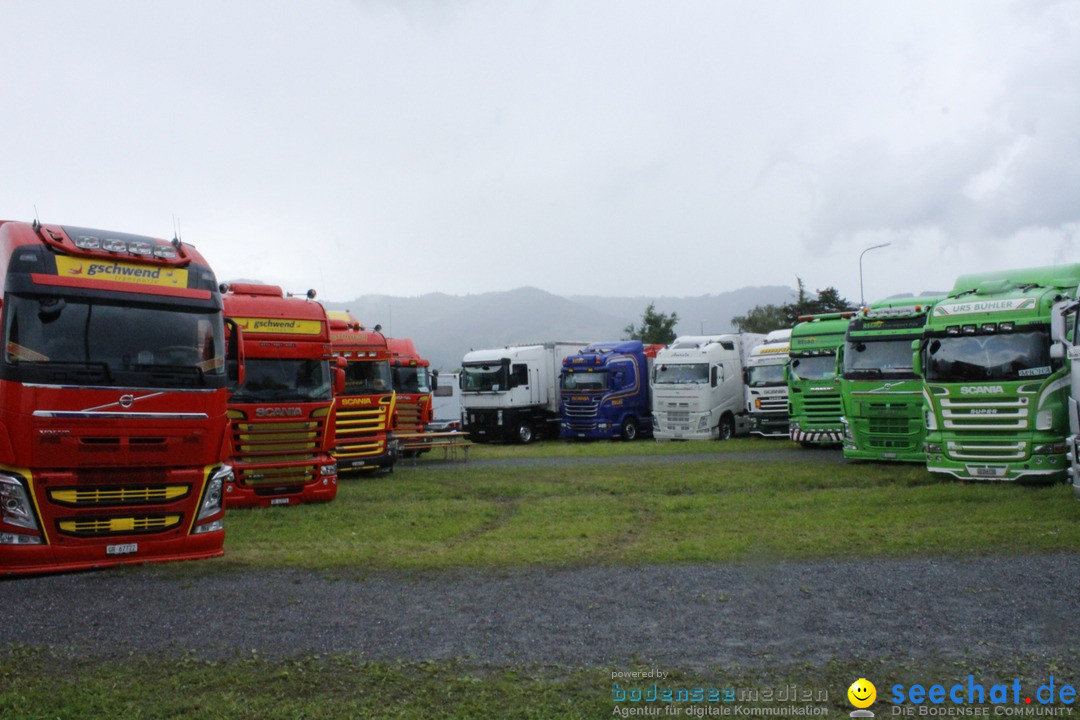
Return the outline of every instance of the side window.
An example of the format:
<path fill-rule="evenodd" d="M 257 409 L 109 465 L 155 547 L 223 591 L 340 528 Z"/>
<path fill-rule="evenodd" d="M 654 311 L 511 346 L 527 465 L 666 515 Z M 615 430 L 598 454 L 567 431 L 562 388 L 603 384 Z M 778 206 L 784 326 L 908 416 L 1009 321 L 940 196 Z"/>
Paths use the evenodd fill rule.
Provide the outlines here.
<path fill-rule="evenodd" d="M 514 364 L 512 367 L 512 382 L 513 386 L 528 386 L 529 382 L 528 369 L 526 364 Z"/>

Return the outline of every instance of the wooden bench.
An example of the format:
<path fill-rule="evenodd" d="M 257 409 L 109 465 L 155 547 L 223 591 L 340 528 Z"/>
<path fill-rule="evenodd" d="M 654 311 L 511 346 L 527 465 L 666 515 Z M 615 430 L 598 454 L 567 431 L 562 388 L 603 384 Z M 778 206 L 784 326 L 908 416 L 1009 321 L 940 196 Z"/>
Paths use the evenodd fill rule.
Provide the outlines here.
<path fill-rule="evenodd" d="M 475 444 L 469 439 L 469 434 L 456 431 L 449 432 L 417 433 L 395 433 L 401 452 L 415 452 L 440 449 L 443 454 L 443 460 L 457 460 L 460 454 L 463 461 L 467 461 L 469 449 Z"/>

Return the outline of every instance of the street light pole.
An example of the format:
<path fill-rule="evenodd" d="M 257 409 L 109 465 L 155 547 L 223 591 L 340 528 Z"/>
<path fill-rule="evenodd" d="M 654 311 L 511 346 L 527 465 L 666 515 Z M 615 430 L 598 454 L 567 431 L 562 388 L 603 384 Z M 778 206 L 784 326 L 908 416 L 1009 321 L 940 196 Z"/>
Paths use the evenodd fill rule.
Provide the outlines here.
<path fill-rule="evenodd" d="M 859 257 L 859 269 L 860 291 L 860 307 L 865 307 L 865 303 L 863 287 L 863 281 L 862 260 L 864 255 L 871 250 L 885 247 L 891 245 L 891 243 L 887 242 L 885 243 L 869 247 L 863 250 Z"/>

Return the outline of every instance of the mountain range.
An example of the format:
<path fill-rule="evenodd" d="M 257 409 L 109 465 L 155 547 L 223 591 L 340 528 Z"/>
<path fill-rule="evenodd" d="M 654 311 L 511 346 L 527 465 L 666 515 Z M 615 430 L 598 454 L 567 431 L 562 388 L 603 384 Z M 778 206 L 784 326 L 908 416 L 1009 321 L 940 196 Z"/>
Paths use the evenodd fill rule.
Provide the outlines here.
<path fill-rule="evenodd" d="M 745 313 L 756 305 L 787 303 L 795 298 L 795 289 L 783 286 L 747 287 L 725 293 L 692 297 L 608 297 L 579 295 L 563 297 L 532 287 L 525 287 L 507 291 L 460 296 L 435 293 L 411 297 L 364 295 L 347 302 L 322 302 L 328 310 L 349 310 L 369 329 L 379 324 L 387 337 L 412 337 L 419 352 L 430 360 L 433 368 L 447 371 L 459 368 L 462 357 L 468 350 L 556 340 L 608 341 L 626 338 L 625 328 L 631 324 L 638 326 L 649 303 L 660 313 L 678 315 L 677 335 L 719 334 L 732 331 L 731 318 Z"/>

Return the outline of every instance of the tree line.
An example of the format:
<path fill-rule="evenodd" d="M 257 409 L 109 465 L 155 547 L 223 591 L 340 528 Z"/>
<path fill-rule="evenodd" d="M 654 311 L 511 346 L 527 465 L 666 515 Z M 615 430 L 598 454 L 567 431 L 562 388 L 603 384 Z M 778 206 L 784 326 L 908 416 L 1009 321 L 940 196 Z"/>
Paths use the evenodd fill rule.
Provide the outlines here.
<path fill-rule="evenodd" d="M 813 294 L 808 293 L 801 278 L 797 278 L 797 294 L 794 301 L 780 305 L 771 304 L 755 306 L 744 315 L 732 317 L 731 322 L 737 332 L 766 333 L 772 330 L 793 327 L 801 316 L 855 310 L 856 304 L 842 297 L 833 286 L 818 290 Z M 668 314 L 656 311 L 654 303 L 650 303 L 643 313 L 640 325 L 636 326 L 632 323 L 624 328 L 627 338 L 640 340 L 646 344 L 669 344 L 676 338 L 675 327 L 678 322 L 677 313 Z"/>

